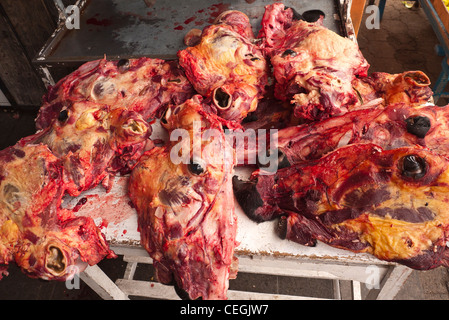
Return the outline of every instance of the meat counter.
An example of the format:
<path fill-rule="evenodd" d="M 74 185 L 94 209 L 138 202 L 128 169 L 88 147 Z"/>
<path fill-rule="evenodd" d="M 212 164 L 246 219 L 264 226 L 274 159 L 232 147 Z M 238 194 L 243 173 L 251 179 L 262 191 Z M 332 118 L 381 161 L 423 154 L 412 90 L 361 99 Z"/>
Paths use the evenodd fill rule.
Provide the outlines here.
<path fill-rule="evenodd" d="M 169 59 L 176 58 L 176 52 L 184 46 L 182 39 L 187 30 L 207 24 L 222 12 L 231 9 L 247 12 L 253 26 L 257 29 L 264 6 L 269 1 L 259 0 L 216 3 L 203 0 L 184 2 L 171 2 L 169 7 L 162 2 L 137 0 L 124 2 L 113 0 L 77 1 L 81 13 L 79 29 L 69 29 L 65 23 L 68 15 L 61 9 L 62 18 L 60 25 L 33 61 L 39 69 L 46 84 L 51 86 L 57 79 L 57 67 L 75 68 L 84 62 L 101 58 L 106 55 L 108 59 L 134 58 L 142 56 Z M 249 220 L 236 202 L 236 209 L 239 223 L 237 237 L 239 244 L 236 250 L 239 260 L 239 272 L 330 279 L 334 280 L 335 298 L 341 298 L 340 280 L 352 280 L 353 298 L 361 299 L 361 283 L 379 285 L 380 291 L 372 293 L 380 299 L 393 299 L 412 269 L 381 261 L 367 254 L 357 254 L 333 248 L 321 243 L 314 247 L 301 246 L 287 240 L 280 240 L 274 232 L 275 222 L 257 224 Z M 79 276 L 104 298 L 126 299 L 128 295 L 139 295 L 151 297 L 173 299 L 178 297 L 173 288 L 154 283 L 132 280 L 137 263 L 152 263 L 151 257 L 140 247 L 140 236 L 137 225 L 137 215 L 127 195 L 127 177 L 116 177 L 111 190 L 107 193 L 102 186 L 88 191 L 76 198 L 66 198 L 63 205 L 69 208 L 79 207 L 78 214 L 93 217 L 104 233 L 116 254 L 123 254 L 128 265 L 124 277 L 115 283 L 108 279 L 98 266 L 89 267 Z M 349 12 L 351 1 L 321 1 L 285 1 L 284 3 L 302 13 L 307 12 L 325 14 L 324 26 L 356 41 Z M 295 299 L 300 297 L 275 294 L 266 294 L 231 290 L 227 293 L 230 299 Z M 236 174 L 243 177 L 246 173 L 244 169 L 236 169 Z M 373 282 L 373 269 L 375 277 Z"/>

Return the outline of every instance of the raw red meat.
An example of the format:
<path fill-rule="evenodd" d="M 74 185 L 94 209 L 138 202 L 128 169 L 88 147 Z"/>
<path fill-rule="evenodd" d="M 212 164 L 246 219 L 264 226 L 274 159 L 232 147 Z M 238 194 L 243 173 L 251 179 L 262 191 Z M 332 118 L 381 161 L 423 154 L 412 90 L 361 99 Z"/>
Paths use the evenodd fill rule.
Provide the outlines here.
<path fill-rule="evenodd" d="M 441 265 L 449 266 L 449 257 L 446 244 L 449 234 L 449 216 L 447 211 L 448 193 L 448 162 L 446 158 L 419 147 L 407 147 L 390 150 L 385 150 L 373 144 L 357 144 L 339 148 L 317 161 L 307 161 L 280 170 L 274 175 L 258 175 L 256 171 L 247 183 L 234 178 L 234 192 L 239 203 L 248 215 L 256 221 L 265 221 L 281 216 L 278 232 L 280 236 L 304 245 L 313 246 L 317 240 L 339 248 L 343 248 L 356 252 L 368 252 L 383 260 L 395 261 L 417 269 L 431 269 Z"/>
<path fill-rule="evenodd" d="M 345 145 L 356 143 L 373 143 L 385 149 L 392 149 L 407 146 L 421 145 L 443 156 L 449 156 L 449 139 L 447 135 L 449 119 L 449 107 L 423 106 L 414 108 L 406 104 L 391 104 L 383 109 L 383 106 L 350 112 L 343 115 L 312 123 L 298 126 L 294 126 L 279 130 L 275 135 L 279 149 L 287 158 L 291 164 L 309 160 L 318 159 L 327 153 Z"/>
<path fill-rule="evenodd" d="M 187 77 L 191 82 L 198 93 L 205 97 L 210 98 L 218 113 L 223 119 L 239 122 L 250 112 L 256 110 L 259 99 L 263 96 L 268 78 L 267 63 L 261 50 L 253 43 L 254 37 L 248 17 L 243 13 L 236 11 L 228 11 L 221 14 L 213 24 L 205 28 L 202 33 L 200 42 L 196 46 L 187 48 L 178 52 L 179 63 L 184 69 Z"/>
<path fill-rule="evenodd" d="M 62 79 L 54 86 L 49 88 L 48 92 L 43 98 L 43 103 L 36 121 L 37 129 L 47 128 L 59 115 L 61 110 L 68 108 L 75 102 L 88 101 L 109 106 L 111 109 L 124 108 L 141 114 L 143 119 L 147 120 L 161 114 L 171 104 L 179 104 L 193 96 L 194 90 L 186 78 L 183 71 L 179 66 L 177 61 L 165 61 L 160 59 L 141 58 L 137 59 L 125 59 L 114 61 L 104 59 L 87 62 L 75 71 Z"/>
<path fill-rule="evenodd" d="M 182 103 L 193 95 L 194 91 L 176 61 L 166 61 L 158 59 L 142 58 L 138 59 L 123 59 L 118 61 L 98 60 L 86 63 L 77 70 L 59 81 L 55 86 L 49 89 L 36 121 L 37 127 L 43 129 L 34 136 L 28 138 L 28 143 L 45 143 L 55 155 L 63 160 L 65 186 L 70 195 L 75 196 L 101 182 L 107 187 L 110 174 L 129 173 L 143 152 L 151 132 L 150 125 L 145 121 L 161 115 L 169 105 Z"/>
<path fill-rule="evenodd" d="M 116 108 L 112 110 L 109 106 L 88 101 L 75 102 L 61 110 L 57 120 L 52 122 L 50 126 L 32 136 L 25 138 L 27 143 L 42 143 L 48 146 L 53 153 L 61 160 L 64 167 L 64 184 L 67 192 L 74 197 L 82 192 L 96 186 L 102 181 L 107 187 L 109 175 L 129 172 L 143 153 L 152 129 L 139 113 L 122 108 Z"/>
<path fill-rule="evenodd" d="M 152 130 L 146 118 L 155 117 L 170 105 L 183 102 L 193 94 L 193 90 L 176 62 L 166 62 L 162 60 L 142 58 L 138 59 L 114 61 L 100 60 L 87 63 L 60 81 L 44 98 L 44 103 L 37 119 L 37 127 L 41 129 L 34 135 L 24 138 L 14 147 L 1 151 L 3 170 L 1 176 L 3 195 L 0 219 L 4 233 L 0 237 L 1 264 L 14 260 L 30 275 L 47 279 L 63 279 L 77 271 L 69 266 L 80 264 L 97 264 L 104 256 L 113 257 L 103 236 L 91 218 L 74 216 L 71 211 L 60 207 L 62 196 L 67 193 L 73 197 L 101 183 L 109 189 L 109 175 L 129 173 L 145 150 L 154 146 L 148 139 Z"/>
<path fill-rule="evenodd" d="M 352 86 L 352 81 L 357 77 L 366 77 L 369 66 L 359 49 L 356 43 L 333 32 L 322 25 L 322 19 L 314 23 L 309 23 L 302 20 L 294 21 L 292 10 L 279 3 L 267 6 L 262 21 L 262 28 L 259 35 L 263 40 L 263 46 L 272 63 L 276 81 L 275 88 L 275 94 L 277 98 L 286 101 L 290 101 L 294 104 L 296 117 L 311 120 L 321 120 L 328 117 L 345 113 L 353 105 L 358 103 L 357 93 Z"/>
<path fill-rule="evenodd" d="M 229 281 L 237 272 L 235 256 L 237 224 L 234 208 L 231 177 L 235 163 L 235 153 L 225 137 L 223 125 L 241 126 L 246 129 L 281 128 L 277 136 L 280 150 L 287 156 L 289 166 L 272 175 L 254 173 L 250 181 L 234 180 L 235 196 L 246 213 L 257 222 L 280 218 L 279 232 L 282 237 L 309 246 L 320 240 L 333 246 L 359 252 L 369 252 L 383 260 L 396 261 L 417 269 L 429 269 L 440 265 L 449 266 L 446 250 L 449 217 L 446 206 L 448 201 L 447 108 L 419 107 L 431 99 L 430 80 L 420 71 L 410 71 L 399 74 L 375 73 L 367 77 L 368 64 L 355 43 L 326 29 L 320 20 L 315 23 L 297 21 L 294 12 L 277 3 L 266 7 L 259 39 L 255 39 L 248 17 L 239 11 L 225 11 L 211 26 L 189 33 L 185 40 L 189 47 L 179 52 L 179 62 L 145 58 L 110 61 L 103 59 L 87 63 L 49 89 L 36 121 L 37 133 L 0 152 L 0 265 L 15 261 L 31 277 L 63 280 L 106 257 L 115 257 L 92 218 L 74 216 L 73 210 L 60 208 L 64 194 L 76 196 L 100 183 L 109 188 L 108 176 L 131 172 L 129 194 L 137 210 L 142 244 L 153 259 L 158 281 L 174 285 L 190 298 L 225 299 Z M 156 147 L 148 140 L 151 130 L 148 120 L 163 116 L 161 121 L 173 139 L 165 145 Z M 273 105 L 269 98 L 261 102 L 262 110 L 258 110 L 259 101 L 267 96 L 268 58 L 272 63 L 275 80 L 274 96 L 280 100 Z M 289 104 L 293 102 L 296 119 L 291 120 Z M 0 266 L 0 279 L 6 271 Z M 247 155 L 258 150 L 245 149 Z M 293 127 L 300 120 L 304 125 Z"/>
<path fill-rule="evenodd" d="M 363 78 L 356 78 L 352 84 L 357 91 L 362 106 L 370 101 L 380 98 L 384 99 L 384 105 L 399 103 L 404 103 L 413 106 L 418 106 L 424 104 L 433 102 L 433 93 L 430 87 L 430 80 L 427 75 L 420 71 L 408 71 L 398 74 L 390 74 L 382 72 L 374 72 L 369 77 Z M 361 107 L 356 105 L 352 110 Z"/>
<path fill-rule="evenodd" d="M 142 244 L 153 259 L 158 281 L 168 284 L 174 280 L 176 286 L 186 292 L 191 299 L 226 299 L 229 277 L 235 277 L 235 259 L 233 255 L 236 242 L 237 223 L 234 208 L 232 188 L 232 175 L 234 162 L 233 149 L 227 143 L 222 126 L 218 118 L 212 113 L 207 104 L 203 105 L 201 96 L 197 96 L 181 105 L 168 109 L 163 122 L 174 140 L 162 147 L 156 147 L 144 154 L 131 174 L 129 185 L 129 194 L 138 212 L 138 220 Z M 202 136 L 207 133 L 212 134 L 207 138 Z"/>
<path fill-rule="evenodd" d="M 52 154 L 48 148 L 42 144 L 24 145 L 21 142 L 0 152 L 0 264 L 7 264 L 11 261 L 15 261 L 29 276 L 47 279 L 64 280 L 78 272 L 82 272 L 87 265 L 94 265 L 105 257 L 115 257 L 114 253 L 110 251 L 104 237 L 91 218 L 81 217 L 75 217 L 70 210 L 60 208 L 62 197 L 64 193 L 63 170 L 60 160 Z"/>

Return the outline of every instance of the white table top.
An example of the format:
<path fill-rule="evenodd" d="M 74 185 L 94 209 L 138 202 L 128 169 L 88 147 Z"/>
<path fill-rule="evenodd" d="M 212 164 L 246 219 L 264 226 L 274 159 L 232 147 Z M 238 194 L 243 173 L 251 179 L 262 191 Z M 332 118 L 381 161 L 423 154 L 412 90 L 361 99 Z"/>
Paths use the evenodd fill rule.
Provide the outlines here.
<path fill-rule="evenodd" d="M 270 255 L 278 257 L 286 257 L 311 260 L 318 260 L 322 262 L 339 262 L 343 263 L 387 265 L 392 263 L 380 260 L 370 254 L 354 253 L 350 251 L 335 248 L 320 242 L 314 247 L 307 247 L 291 241 L 280 239 L 275 232 L 276 221 L 263 222 L 258 224 L 249 219 L 244 213 L 235 199 L 234 200 L 238 223 L 237 240 L 239 244 L 236 248 L 236 253 L 240 255 Z M 72 208 L 83 198 L 87 198 L 87 202 L 75 213 L 79 216 L 90 216 L 101 229 L 110 244 L 136 247 L 140 246 L 140 235 L 138 231 L 137 214 L 127 194 L 127 188 L 129 176 L 116 176 L 111 189 L 108 193 L 101 185 L 82 193 L 79 197 L 73 198 L 68 196 L 64 198 L 63 207 Z M 168 138 L 166 131 L 162 129 L 161 124 L 157 121 L 152 124 L 153 132 L 151 138 L 164 140 Z M 245 180 L 251 175 L 252 169 L 241 167 L 234 167 L 234 174 Z"/>
<path fill-rule="evenodd" d="M 236 249 L 237 253 L 243 255 L 271 255 L 279 257 L 286 257 L 345 263 L 370 264 L 389 264 L 388 262 L 382 261 L 369 254 L 354 253 L 346 250 L 337 249 L 320 242 L 314 247 L 307 247 L 288 240 L 282 240 L 275 233 L 276 221 L 257 223 L 250 220 L 244 213 L 235 200 L 235 206 L 238 222 L 237 240 L 239 244 Z M 137 223 L 137 211 L 132 207 L 127 191 L 128 176 L 114 178 L 113 188 L 107 193 L 103 186 L 98 186 L 75 198 L 68 197 L 64 198 L 63 207 L 73 208 L 81 198 L 87 198 L 87 202 L 82 206 L 76 214 L 80 216 L 91 216 L 105 235 L 107 241 L 114 245 L 140 246 L 140 236 Z"/>

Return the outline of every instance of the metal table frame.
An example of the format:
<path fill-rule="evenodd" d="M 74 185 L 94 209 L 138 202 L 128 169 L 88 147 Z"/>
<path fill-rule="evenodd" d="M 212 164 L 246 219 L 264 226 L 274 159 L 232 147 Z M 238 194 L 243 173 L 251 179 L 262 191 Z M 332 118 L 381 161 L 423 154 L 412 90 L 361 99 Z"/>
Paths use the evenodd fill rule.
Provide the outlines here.
<path fill-rule="evenodd" d="M 58 67 L 65 68 L 76 68 L 85 62 L 102 58 L 107 54 L 108 59 L 116 60 L 124 58 L 133 58 L 144 57 L 167 59 L 176 59 L 177 50 L 184 48 L 183 37 L 188 30 L 194 28 L 202 28 L 209 24 L 218 13 L 225 8 L 244 11 L 248 14 L 251 23 L 256 30 L 260 23 L 260 13 L 263 9 L 262 5 L 272 3 L 268 0 L 244 1 L 193 0 L 189 3 L 187 11 L 185 1 L 179 0 L 177 4 L 173 3 L 166 7 L 166 3 L 152 0 L 127 2 L 127 7 L 116 8 L 118 2 L 114 0 L 77 0 L 74 5 L 79 8 L 80 16 L 80 30 L 69 30 L 66 26 L 66 21 L 71 18 L 61 0 L 53 0 L 59 13 L 59 19 L 58 26 L 46 43 L 33 59 L 33 63 L 41 76 L 42 80 L 46 86 L 54 85 L 58 78 L 52 70 Z M 345 9 L 351 6 L 352 0 L 284 0 L 285 4 L 298 9 L 301 13 L 305 10 L 319 9 L 326 13 L 324 24 L 332 30 L 356 40 L 349 13 Z M 175 13 L 170 17 L 168 7 Z M 102 50 L 102 46 L 108 47 L 107 53 Z M 152 27 L 155 31 L 150 34 L 147 33 Z M 197 14 L 199 19 L 194 19 Z"/>

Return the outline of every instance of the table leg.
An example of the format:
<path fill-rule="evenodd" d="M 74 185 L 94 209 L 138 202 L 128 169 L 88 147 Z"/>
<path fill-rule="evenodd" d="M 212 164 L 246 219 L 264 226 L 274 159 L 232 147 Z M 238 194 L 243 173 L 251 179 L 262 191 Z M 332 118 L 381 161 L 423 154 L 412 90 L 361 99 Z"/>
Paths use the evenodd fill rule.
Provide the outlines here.
<path fill-rule="evenodd" d="M 80 275 L 80 278 L 93 290 L 103 299 L 108 300 L 129 300 L 126 294 L 122 292 L 116 284 L 96 265 L 87 267 Z"/>
<path fill-rule="evenodd" d="M 380 290 L 377 295 L 373 294 L 374 290 L 371 291 L 367 298 L 369 299 L 386 300 L 391 300 L 395 297 L 402 287 L 410 274 L 412 273 L 413 269 L 400 265 L 391 268 L 384 277 L 381 282 L 380 286 Z"/>

